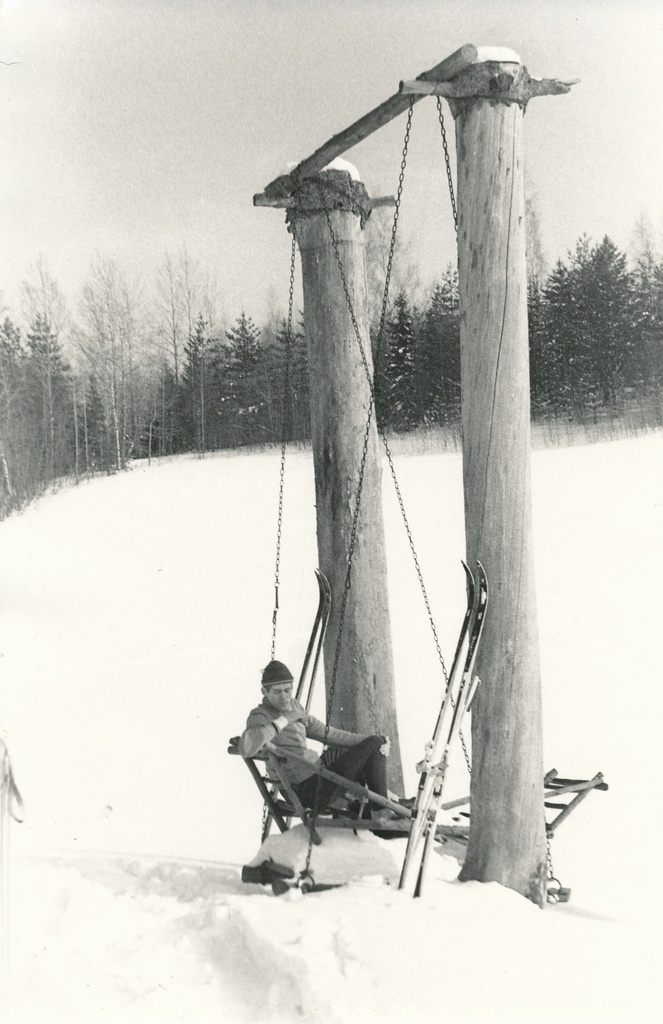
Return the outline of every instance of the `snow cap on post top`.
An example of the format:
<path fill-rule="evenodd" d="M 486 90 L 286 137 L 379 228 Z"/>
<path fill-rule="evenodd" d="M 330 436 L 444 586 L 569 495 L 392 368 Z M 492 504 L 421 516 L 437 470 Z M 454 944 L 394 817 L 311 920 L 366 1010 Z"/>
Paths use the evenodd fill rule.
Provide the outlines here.
<path fill-rule="evenodd" d="M 293 676 L 287 666 L 281 662 L 273 659 L 264 669 L 262 673 L 261 686 L 266 687 L 279 683 L 293 683 Z"/>

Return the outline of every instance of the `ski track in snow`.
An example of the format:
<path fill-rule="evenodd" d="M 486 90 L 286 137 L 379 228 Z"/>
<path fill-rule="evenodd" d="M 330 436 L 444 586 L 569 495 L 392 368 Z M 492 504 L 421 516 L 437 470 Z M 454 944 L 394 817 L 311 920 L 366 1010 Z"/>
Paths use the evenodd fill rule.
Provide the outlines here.
<path fill-rule="evenodd" d="M 371 877 L 326 893 L 280 897 L 239 881 L 239 871 L 258 851 L 260 800 L 239 759 L 226 756 L 227 737 L 239 732 L 258 693 L 260 667 L 269 659 L 279 452 L 172 459 L 62 490 L 0 525 L 2 721 L 27 811 L 25 823 L 11 826 L 9 953 L 12 999 L 2 1019 L 20 1024 L 177 1022 L 402 1021 L 476 1021 L 518 1016 L 533 1020 L 657 1020 L 659 890 L 646 854 L 656 847 L 661 798 L 656 782 L 661 696 L 657 635 L 663 542 L 663 435 L 614 442 L 533 453 L 533 499 L 539 625 L 543 676 L 545 765 L 582 778 L 603 770 L 610 790 L 590 795 L 561 827 L 552 847 L 555 874 L 572 889 L 571 903 L 541 911 L 500 886 L 456 883 L 457 861 L 437 855 L 423 899 L 415 901 L 394 888 L 405 842 L 363 841 L 362 873 L 390 877 L 392 885 L 376 885 Z M 395 461 L 443 650 L 450 658 L 464 604 L 461 457 L 429 454 L 397 457 Z M 416 787 L 415 767 L 434 721 L 441 688 L 440 670 L 390 479 L 385 473 L 384 494 L 401 741 L 408 788 Z M 296 451 L 287 464 L 277 657 L 294 665 L 301 661 L 316 603 L 314 501 L 310 455 Z M 456 750 L 445 791 L 450 799 L 468 791 L 462 753 Z M 332 855 L 317 865 L 318 881 L 338 867 Z M 325 716 L 321 681 L 314 713 Z"/>

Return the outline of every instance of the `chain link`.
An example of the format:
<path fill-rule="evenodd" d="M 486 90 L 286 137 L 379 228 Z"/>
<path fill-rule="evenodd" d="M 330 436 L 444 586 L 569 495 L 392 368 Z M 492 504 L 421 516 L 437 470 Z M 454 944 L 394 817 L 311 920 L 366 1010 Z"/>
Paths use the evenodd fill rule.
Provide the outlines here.
<path fill-rule="evenodd" d="M 279 604 L 280 568 L 283 515 L 283 507 L 286 454 L 288 429 L 287 405 L 290 401 L 290 412 L 292 416 L 292 397 L 290 393 L 290 379 L 292 348 L 292 326 L 296 247 L 296 241 L 293 228 L 290 267 L 288 315 L 286 333 L 286 351 L 284 377 L 284 387 L 282 405 L 282 434 L 280 460 L 279 489 L 274 584 L 275 597 L 272 618 L 271 660 L 275 659 L 277 623 Z"/>

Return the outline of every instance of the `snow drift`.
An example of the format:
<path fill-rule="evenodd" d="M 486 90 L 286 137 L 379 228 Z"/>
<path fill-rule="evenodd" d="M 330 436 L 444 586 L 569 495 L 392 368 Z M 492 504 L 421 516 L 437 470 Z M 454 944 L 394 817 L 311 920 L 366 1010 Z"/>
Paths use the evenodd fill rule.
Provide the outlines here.
<path fill-rule="evenodd" d="M 244 765 L 226 754 L 227 739 L 240 731 L 258 692 L 260 670 L 269 657 L 278 464 L 278 452 L 172 459 L 58 492 L 0 526 L 2 574 L 2 722 L 27 810 L 25 824 L 11 827 L 9 948 L 11 992 L 4 1019 L 20 1022 L 225 1022 L 481 1020 L 521 1014 L 531 1020 L 648 1020 L 657 1016 L 657 936 L 661 896 L 646 853 L 655 848 L 661 806 L 656 767 L 661 698 L 657 637 L 663 545 L 662 435 L 533 454 L 535 544 L 543 677 L 546 767 L 583 778 L 603 770 L 611 791 L 590 796 L 561 828 L 553 846 L 555 873 L 572 891 L 571 903 L 541 911 L 499 885 L 455 882 L 458 862 L 440 849 L 423 899 L 414 900 L 375 878 L 395 878 L 405 842 L 364 839 L 366 862 L 352 884 L 323 894 L 281 896 L 239 882 L 239 871 L 258 851 L 262 807 Z M 464 603 L 461 457 L 430 454 L 398 456 L 396 465 L 444 652 L 451 655 Z M 441 692 L 440 671 L 390 480 L 384 486 L 392 621 L 404 768 L 410 790 Z M 310 456 L 298 451 L 288 458 L 277 657 L 295 664 L 302 658 L 316 602 L 313 480 Z M 445 796 L 464 795 L 468 784 L 461 752 L 455 751 Z M 313 713 L 325 715 L 322 692 Z"/>

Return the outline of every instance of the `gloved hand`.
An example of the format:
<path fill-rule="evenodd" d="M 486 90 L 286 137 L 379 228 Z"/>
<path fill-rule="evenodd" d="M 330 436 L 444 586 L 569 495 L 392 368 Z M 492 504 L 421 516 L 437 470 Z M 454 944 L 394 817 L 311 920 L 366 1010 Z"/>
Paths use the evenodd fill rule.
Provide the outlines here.
<path fill-rule="evenodd" d="M 306 712 L 302 709 L 294 707 L 277 718 L 273 720 L 272 724 L 276 727 L 279 732 L 288 725 L 300 721 L 305 721 L 307 716 Z"/>
<path fill-rule="evenodd" d="M 388 736 L 383 737 L 384 741 L 382 745 L 379 749 L 379 752 L 385 757 L 389 756 L 390 752 L 390 740 Z"/>

